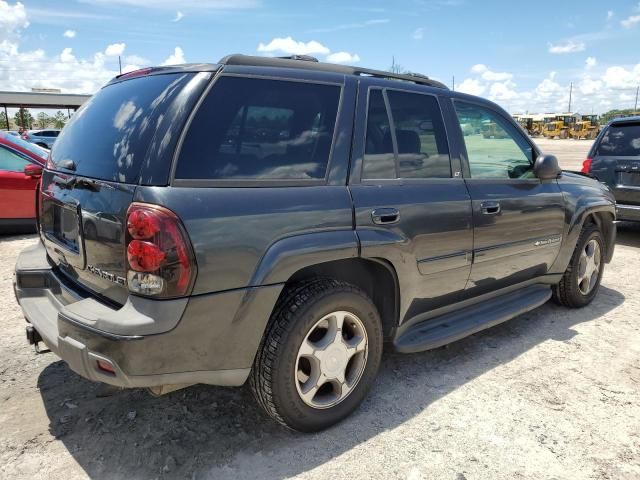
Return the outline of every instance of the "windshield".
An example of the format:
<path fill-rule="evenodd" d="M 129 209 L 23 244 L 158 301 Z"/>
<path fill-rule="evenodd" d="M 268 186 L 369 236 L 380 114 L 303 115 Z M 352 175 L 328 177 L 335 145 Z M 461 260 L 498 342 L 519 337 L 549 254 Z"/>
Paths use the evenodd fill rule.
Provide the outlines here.
<path fill-rule="evenodd" d="M 24 149 L 29 151 L 34 154 L 46 161 L 49 151 L 32 143 L 28 142 L 24 140 L 18 136 L 11 134 L 2 132 L 0 135 L 9 142 L 19 146 Z"/>
<path fill-rule="evenodd" d="M 136 183 L 144 160 L 152 144 L 157 143 L 169 144 L 176 141 L 174 132 L 162 131 L 161 125 L 165 116 L 169 117 L 176 114 L 169 110 L 173 102 L 194 75 L 190 73 L 152 75 L 119 82 L 106 86 L 81 107 L 57 138 L 51 153 L 51 161 L 58 169 L 61 161 L 73 165 L 72 170 L 79 175 L 126 183 Z M 160 138 L 158 143 L 156 133 Z"/>

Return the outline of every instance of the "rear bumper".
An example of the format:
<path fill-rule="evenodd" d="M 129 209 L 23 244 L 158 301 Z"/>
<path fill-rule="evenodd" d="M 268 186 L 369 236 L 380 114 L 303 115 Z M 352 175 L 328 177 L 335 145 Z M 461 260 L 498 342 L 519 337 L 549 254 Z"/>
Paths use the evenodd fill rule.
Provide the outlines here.
<path fill-rule="evenodd" d="M 640 221 L 640 205 L 634 205 L 616 204 L 616 219 L 622 221 Z"/>
<path fill-rule="evenodd" d="M 227 386 L 240 386 L 246 381 L 271 310 L 282 288 L 277 286 L 244 289 L 217 294 L 203 295 L 186 300 L 129 302 L 120 309 L 114 309 L 79 291 L 75 290 L 49 265 L 44 248 L 39 244 L 22 252 L 18 258 L 14 279 L 14 291 L 26 319 L 38 332 L 47 346 L 67 363 L 71 369 L 85 378 L 121 387 L 151 387 L 165 385 L 202 383 Z M 98 361 L 105 362 L 114 370 L 113 374 L 98 368 Z M 142 333 L 166 328 L 170 324 L 174 325 L 170 330 L 159 333 Z M 172 314 L 180 317 L 171 320 Z"/>

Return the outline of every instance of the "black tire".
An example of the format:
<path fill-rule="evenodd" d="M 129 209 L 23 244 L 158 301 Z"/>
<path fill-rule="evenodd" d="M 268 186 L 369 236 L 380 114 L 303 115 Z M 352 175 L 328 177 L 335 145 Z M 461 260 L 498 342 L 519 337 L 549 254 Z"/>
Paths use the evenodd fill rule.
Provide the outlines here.
<path fill-rule="evenodd" d="M 553 298 L 556 303 L 571 308 L 580 308 L 589 304 L 595 297 L 599 289 L 604 268 L 604 260 L 606 253 L 606 245 L 601 232 L 596 224 L 592 223 L 584 226 L 578 240 L 570 262 L 561 280 L 553 289 Z M 586 295 L 581 291 L 578 284 L 581 253 L 591 240 L 595 240 L 599 246 L 601 255 L 597 280 L 592 289 Z"/>
<path fill-rule="evenodd" d="M 312 432 L 322 430 L 342 420 L 354 411 L 365 397 L 373 383 L 379 367 L 383 346 L 383 336 L 380 316 L 374 304 L 364 292 L 351 284 L 329 279 L 318 279 L 293 285 L 284 291 L 274 310 L 250 375 L 250 385 L 258 402 L 268 415 L 284 426 L 302 432 Z M 361 320 L 367 335 L 367 349 L 366 362 L 360 378 L 348 395 L 335 405 L 327 408 L 319 409 L 308 405 L 301 399 L 296 386 L 296 367 L 299 348 L 314 325 L 327 314 L 339 310 L 351 312 Z"/>

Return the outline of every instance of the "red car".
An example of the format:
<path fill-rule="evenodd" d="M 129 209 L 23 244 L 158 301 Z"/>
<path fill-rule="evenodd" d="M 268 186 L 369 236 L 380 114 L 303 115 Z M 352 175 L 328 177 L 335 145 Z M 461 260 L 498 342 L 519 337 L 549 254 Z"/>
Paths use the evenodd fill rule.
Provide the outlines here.
<path fill-rule="evenodd" d="M 38 146 L 25 141 L 19 137 L 5 132 L 0 132 L 0 232 L 4 233 L 20 231 L 27 229 L 31 230 L 35 228 L 36 208 L 36 191 L 43 168 L 47 162 L 48 151 Z"/>

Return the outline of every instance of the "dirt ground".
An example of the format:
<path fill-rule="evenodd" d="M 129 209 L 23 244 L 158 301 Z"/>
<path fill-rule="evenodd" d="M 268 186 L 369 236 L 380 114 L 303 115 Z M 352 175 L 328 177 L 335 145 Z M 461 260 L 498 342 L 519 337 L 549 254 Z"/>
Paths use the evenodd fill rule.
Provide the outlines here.
<path fill-rule="evenodd" d="M 24 338 L 24 320 L 12 294 L 11 279 L 16 256 L 21 249 L 37 240 L 34 236 L 0 237 L 0 321 L 4 322 L 0 339 L 0 478 L 14 479 L 139 478 L 240 479 L 343 479 L 365 478 L 388 479 L 640 479 L 640 294 L 637 287 L 640 268 L 640 225 L 621 225 L 613 263 L 606 267 L 603 285 L 593 305 L 581 310 L 569 310 L 548 304 L 532 312 L 441 349 L 409 356 L 386 352 L 377 383 L 360 409 L 342 424 L 314 436 L 290 433 L 263 416 L 246 388 L 231 389 L 197 386 L 154 399 L 144 390 L 115 390 L 91 383 L 74 374 L 52 353 L 36 355 Z"/>
<path fill-rule="evenodd" d="M 580 170 L 582 167 L 582 162 L 586 159 L 593 142 L 592 140 L 556 139 L 549 139 L 542 137 L 537 137 L 533 139 L 543 152 L 556 155 L 562 168 L 568 170 Z"/>

